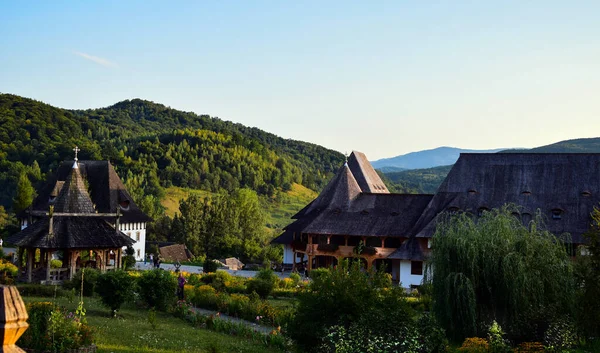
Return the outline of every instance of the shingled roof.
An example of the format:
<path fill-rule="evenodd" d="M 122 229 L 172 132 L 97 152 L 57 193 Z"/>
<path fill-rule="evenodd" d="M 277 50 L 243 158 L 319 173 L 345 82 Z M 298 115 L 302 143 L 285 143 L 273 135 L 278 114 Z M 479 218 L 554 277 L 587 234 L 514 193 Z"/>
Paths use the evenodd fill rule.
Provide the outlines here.
<path fill-rule="evenodd" d="M 121 232 L 116 231 L 113 227 L 100 217 L 74 216 L 53 216 L 53 234 L 49 235 L 49 218 L 42 219 L 30 225 L 20 232 L 13 235 L 6 239 L 6 241 L 19 247 L 25 247 L 51 249 L 88 249 L 119 248 L 132 245 L 134 241 Z"/>
<path fill-rule="evenodd" d="M 526 153 L 488 154 L 465 153 L 461 155 L 416 224 L 412 232 L 416 237 L 431 237 L 435 231 L 436 220 L 439 214 L 445 211 L 458 211 L 469 212 L 476 216 L 483 210 L 498 208 L 507 203 L 513 203 L 521 207 L 520 216 L 525 223 L 534 217 L 538 208 L 546 219 L 545 225 L 546 229 L 556 235 L 569 233 L 573 243 L 583 243 L 582 234 L 589 229 L 593 207 L 600 203 L 600 154 L 548 154 Z"/>
<path fill-rule="evenodd" d="M 299 219 L 285 228 L 286 231 L 319 234 L 329 234 L 371 236 L 408 236 L 411 229 L 431 199 L 433 195 L 391 194 L 380 194 L 362 193 L 355 199 L 347 209 L 325 209 L 316 214 Z"/>
<path fill-rule="evenodd" d="M 82 180 L 86 180 L 89 188 L 89 194 L 92 202 L 95 206 L 95 210 L 99 213 L 115 213 L 118 207 L 122 215 L 121 220 L 122 223 L 140 222 L 148 222 L 153 220 L 140 210 L 126 189 L 111 163 L 107 161 L 78 161 L 79 170 Z M 58 199 L 57 195 L 59 195 L 66 182 L 74 163 L 73 161 L 64 161 L 59 167 L 55 173 L 49 178 L 48 182 L 39 192 L 38 197 L 33 201 L 32 210 L 37 211 L 48 211 L 48 206 L 53 204 L 54 198 Z"/>
<path fill-rule="evenodd" d="M 348 165 L 352 172 L 362 191 L 362 192 L 377 193 L 390 193 L 383 182 L 366 157 L 365 154 L 354 150 L 348 158 Z"/>
<path fill-rule="evenodd" d="M 114 228 L 104 219 L 98 215 L 91 201 L 82 178 L 78 164 L 74 162 L 58 195 L 53 201 L 54 209 L 51 214 L 29 225 L 23 230 L 8 238 L 7 241 L 20 247 L 26 247 L 52 249 L 82 249 L 105 248 L 117 248 L 132 245 L 134 241 Z"/>
<path fill-rule="evenodd" d="M 285 232 L 274 240 L 273 243 L 289 243 L 294 232 L 322 234 L 358 235 L 363 236 L 408 236 L 410 231 L 426 206 L 431 199 L 433 195 L 390 194 L 385 186 L 366 158 L 364 154 L 354 151 L 350 156 L 347 163 L 343 165 L 317 198 L 294 216 L 297 220 L 285 228 Z"/>
<path fill-rule="evenodd" d="M 87 191 L 79 169 L 77 163 L 74 163 L 72 168 L 64 183 L 62 183 L 60 191 L 54 203 L 54 212 L 73 213 L 97 213 Z"/>

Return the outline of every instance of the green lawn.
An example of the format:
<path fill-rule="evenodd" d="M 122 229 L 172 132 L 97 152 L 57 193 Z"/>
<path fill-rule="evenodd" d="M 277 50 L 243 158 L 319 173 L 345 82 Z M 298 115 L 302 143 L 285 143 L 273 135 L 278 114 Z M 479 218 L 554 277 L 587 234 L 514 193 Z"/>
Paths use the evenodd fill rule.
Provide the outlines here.
<path fill-rule="evenodd" d="M 267 347 L 260 343 L 246 339 L 197 328 L 193 327 L 184 321 L 169 314 L 163 313 L 156 313 L 157 328 L 153 329 L 148 320 L 148 311 L 129 305 L 121 310 L 117 318 L 109 318 L 109 310 L 103 307 L 98 298 L 84 298 L 84 306 L 87 310 L 86 317 L 88 324 L 96 330 L 96 343 L 98 347 L 98 352 L 112 352 L 116 353 L 133 352 L 153 352 L 160 353 L 183 352 L 210 352 L 261 353 L 280 352 L 276 349 Z M 77 306 L 76 302 L 69 303 L 66 298 L 59 298 L 55 301 L 73 312 Z M 50 298 L 23 297 L 25 302 L 44 301 L 54 301 Z"/>

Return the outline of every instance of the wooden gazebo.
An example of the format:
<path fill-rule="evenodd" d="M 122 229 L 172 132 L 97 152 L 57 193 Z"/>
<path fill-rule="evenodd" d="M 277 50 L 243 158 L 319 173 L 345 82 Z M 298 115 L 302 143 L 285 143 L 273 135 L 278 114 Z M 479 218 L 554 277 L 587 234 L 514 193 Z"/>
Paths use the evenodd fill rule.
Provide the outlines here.
<path fill-rule="evenodd" d="M 131 245 L 135 242 L 119 230 L 119 209 L 114 213 L 97 213 L 89 195 L 79 169 L 76 158 L 72 169 L 57 197 L 50 202 L 48 212 L 29 211 L 30 221 L 35 216 L 38 220 L 30 224 L 20 232 L 8 238 L 7 241 L 19 247 L 19 264 L 20 274 L 24 273 L 26 282 L 43 281 L 50 283 L 66 279 L 71 279 L 77 270 L 82 267 L 93 267 L 103 271 L 121 268 L 121 253 L 123 247 Z M 51 261 L 54 254 L 62 254 L 62 268 L 51 269 Z M 26 253 L 26 267 L 22 260 Z"/>

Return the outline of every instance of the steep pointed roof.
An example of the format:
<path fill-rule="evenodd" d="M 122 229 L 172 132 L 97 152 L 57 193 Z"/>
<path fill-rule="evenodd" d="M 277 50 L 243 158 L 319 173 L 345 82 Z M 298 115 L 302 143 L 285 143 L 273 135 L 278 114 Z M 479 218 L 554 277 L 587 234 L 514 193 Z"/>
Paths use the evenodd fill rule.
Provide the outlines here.
<path fill-rule="evenodd" d="M 153 220 L 142 212 L 133 200 L 110 162 L 106 161 L 97 161 L 79 160 L 77 164 L 81 178 L 86 181 L 89 188 L 89 195 L 98 213 L 115 213 L 118 207 L 122 215 L 121 220 L 122 223 L 138 222 L 148 222 Z M 55 197 L 59 195 L 72 169 L 73 161 L 62 161 L 55 174 L 51 175 L 46 185 L 40 190 L 38 195 L 32 205 L 32 210 L 37 211 L 47 211 L 49 205 L 56 205 Z"/>
<path fill-rule="evenodd" d="M 327 209 L 347 209 L 350 205 L 351 201 L 355 199 L 361 192 L 361 190 L 348 165 L 349 164 L 344 164 L 338 171 L 332 180 L 327 185 L 315 200 L 295 215 L 294 218 L 302 217 L 316 211 Z"/>
<path fill-rule="evenodd" d="M 359 185 L 362 192 L 377 193 L 389 193 L 389 191 L 366 157 L 365 154 L 354 150 L 348 158 L 348 165 L 352 173 Z"/>
<path fill-rule="evenodd" d="M 54 208 L 55 212 L 72 213 L 97 213 L 88 193 L 76 160 L 72 168 L 63 185 L 54 203 Z"/>

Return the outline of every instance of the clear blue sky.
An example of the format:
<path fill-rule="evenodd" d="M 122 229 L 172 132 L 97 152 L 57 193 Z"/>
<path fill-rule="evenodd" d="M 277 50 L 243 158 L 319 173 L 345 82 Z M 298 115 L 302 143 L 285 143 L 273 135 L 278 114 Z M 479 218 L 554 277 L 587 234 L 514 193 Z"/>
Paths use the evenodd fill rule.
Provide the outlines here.
<path fill-rule="evenodd" d="M 255 1 L 45 1 L 33 2 L 0 0 L 0 92 L 18 94 L 64 108 L 91 108 L 111 105 L 124 99 L 143 98 L 182 110 L 203 113 L 267 130 L 281 136 L 316 143 L 343 152 L 359 150 L 376 159 L 444 145 L 467 148 L 532 147 L 572 138 L 600 136 L 600 1 Z"/>

